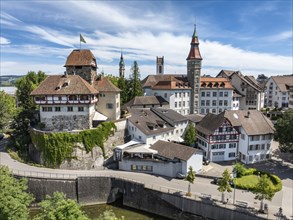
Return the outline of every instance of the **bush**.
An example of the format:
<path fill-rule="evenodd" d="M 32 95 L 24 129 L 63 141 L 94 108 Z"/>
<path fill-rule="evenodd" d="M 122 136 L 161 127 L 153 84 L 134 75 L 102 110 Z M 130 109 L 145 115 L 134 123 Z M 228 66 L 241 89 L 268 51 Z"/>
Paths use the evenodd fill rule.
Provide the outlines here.
<path fill-rule="evenodd" d="M 254 168 L 248 168 L 250 169 L 246 169 L 244 173 L 244 176 L 251 175 L 257 175 L 255 173 L 258 171 Z"/>
<path fill-rule="evenodd" d="M 243 164 L 239 163 L 236 163 L 234 167 L 235 171 L 236 169 L 237 174 L 237 178 L 239 178 L 243 176 L 244 174 L 245 176 L 244 172 L 245 174 L 246 169 Z"/>

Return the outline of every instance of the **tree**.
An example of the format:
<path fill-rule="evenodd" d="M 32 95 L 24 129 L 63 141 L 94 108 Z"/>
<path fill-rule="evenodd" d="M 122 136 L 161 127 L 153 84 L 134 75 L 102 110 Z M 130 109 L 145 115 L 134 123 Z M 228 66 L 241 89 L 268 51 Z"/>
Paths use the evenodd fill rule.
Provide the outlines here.
<path fill-rule="evenodd" d="M 242 177 L 243 176 L 244 176 L 246 169 L 244 165 L 240 163 L 236 163 L 234 166 L 234 168 L 233 168 L 236 173 L 238 178 Z"/>
<path fill-rule="evenodd" d="M 63 220 L 87 220 L 89 219 L 84 213 L 81 209 L 79 204 L 75 201 L 71 199 L 66 199 L 66 195 L 60 192 L 54 192 L 52 197 L 47 195 L 45 200 L 44 200 L 40 203 L 40 207 L 41 211 L 34 219 L 35 220 L 56 220 L 54 219 Z"/>
<path fill-rule="evenodd" d="M 118 84 L 119 77 L 115 76 L 114 76 L 111 74 L 107 74 L 104 76 L 112 82 L 112 84 L 113 84 L 117 87 L 119 87 Z"/>
<path fill-rule="evenodd" d="M 14 135 L 12 139 L 14 148 L 15 147 L 23 153 L 27 153 L 26 152 L 28 148 L 28 145 L 31 141 L 29 133 L 29 126 L 37 123 L 34 115 L 36 111 L 37 107 L 33 99 L 30 94 L 46 77 L 45 73 L 41 71 L 37 73 L 31 71 L 27 73 L 27 74 L 16 81 L 17 92 L 16 93 L 17 99 L 20 107 L 15 117 L 14 118 L 12 126 L 15 130 Z"/>
<path fill-rule="evenodd" d="M 275 134 L 275 138 L 278 142 L 279 141 L 280 146 L 279 147 L 282 152 L 288 152 L 293 153 L 293 137 L 292 133 L 293 129 L 293 110 L 291 109 L 284 113 L 283 117 L 278 119 L 276 124 L 275 125 L 276 132 Z"/>
<path fill-rule="evenodd" d="M 129 90 L 127 86 L 127 82 L 125 78 L 123 77 L 119 77 L 118 82 L 118 87 L 121 91 L 120 93 L 121 105 L 122 105 L 128 102 L 129 101 L 128 92 Z"/>
<path fill-rule="evenodd" d="M 260 211 L 263 211 L 264 209 L 264 201 L 265 199 L 271 201 L 275 193 L 272 187 L 271 186 L 271 182 L 269 178 L 266 174 L 265 174 L 260 177 L 258 182 L 253 192 L 255 195 L 256 193 L 255 199 L 260 200 L 261 202 Z"/>
<path fill-rule="evenodd" d="M 130 77 L 129 84 L 129 100 L 133 99 L 136 96 L 142 96 L 143 94 L 142 87 L 140 79 L 140 73 L 138 65 L 136 61 L 135 60 L 131 69 L 132 73 Z"/>
<path fill-rule="evenodd" d="M 6 220 L 7 219 L 18 219 L 23 220 L 28 219 L 29 215 L 28 207 L 34 199 L 32 195 L 26 192 L 27 188 L 27 179 L 21 179 L 19 180 L 13 177 L 11 171 L 7 167 L 0 165 L 0 219 Z"/>
<path fill-rule="evenodd" d="M 0 91 L 0 130 L 2 130 L 8 127 L 10 124 L 16 112 L 16 103 L 15 98 L 11 96 L 3 91 Z"/>
<path fill-rule="evenodd" d="M 193 123 L 189 122 L 189 123 L 186 129 L 184 136 L 184 143 L 190 146 L 194 146 L 196 137 L 196 132 L 195 127 Z"/>
<path fill-rule="evenodd" d="M 227 170 L 229 169 L 225 169 L 222 175 L 222 179 L 219 182 L 219 187 L 216 189 L 220 192 L 222 192 L 222 202 L 225 202 L 225 194 L 224 194 L 226 191 L 230 193 L 231 191 L 232 193 L 232 187 L 231 189 L 230 182 L 232 181 L 231 177 L 231 173 Z"/>
<path fill-rule="evenodd" d="M 188 189 L 188 191 L 186 195 L 189 196 L 191 196 L 191 185 L 189 184 L 193 184 L 195 179 L 195 172 L 192 167 L 193 166 L 189 166 L 189 170 L 185 179 L 185 180 L 189 182 Z"/>

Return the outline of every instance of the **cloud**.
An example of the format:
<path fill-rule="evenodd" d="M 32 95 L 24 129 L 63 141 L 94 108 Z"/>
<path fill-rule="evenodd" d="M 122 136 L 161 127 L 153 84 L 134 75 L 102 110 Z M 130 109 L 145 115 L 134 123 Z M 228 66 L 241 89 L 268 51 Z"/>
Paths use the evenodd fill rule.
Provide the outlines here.
<path fill-rule="evenodd" d="M 0 44 L 3 45 L 10 44 L 11 43 L 9 39 L 2 37 L 0 37 Z"/>
<path fill-rule="evenodd" d="M 265 37 L 262 39 L 267 40 L 271 42 L 276 42 L 284 40 L 290 40 L 291 44 L 292 44 L 293 35 L 293 31 L 291 30 L 287 31 L 284 31 L 275 35 L 271 36 L 270 36 Z"/>

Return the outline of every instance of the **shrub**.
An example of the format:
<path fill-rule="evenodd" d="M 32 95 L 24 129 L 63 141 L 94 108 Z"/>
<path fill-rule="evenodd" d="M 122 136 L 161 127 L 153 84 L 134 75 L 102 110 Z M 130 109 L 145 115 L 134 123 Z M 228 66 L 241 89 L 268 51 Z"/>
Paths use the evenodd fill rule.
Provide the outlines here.
<path fill-rule="evenodd" d="M 237 177 L 239 178 L 243 176 L 246 170 L 246 169 L 243 164 L 239 163 L 236 163 L 234 167 L 234 169 L 235 169 L 237 173 Z"/>

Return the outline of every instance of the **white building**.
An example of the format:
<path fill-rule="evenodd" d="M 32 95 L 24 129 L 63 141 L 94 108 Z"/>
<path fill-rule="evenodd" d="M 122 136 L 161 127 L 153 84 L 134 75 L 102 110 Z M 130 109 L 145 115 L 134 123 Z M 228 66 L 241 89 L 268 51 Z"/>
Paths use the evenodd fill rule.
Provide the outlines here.
<path fill-rule="evenodd" d="M 274 76 L 270 77 L 266 84 L 265 93 L 266 97 L 265 98 L 265 106 L 275 108 L 273 107 L 282 108 L 288 108 L 289 106 L 290 90 L 290 86 L 293 85 L 293 75 L 289 76 Z"/>
<path fill-rule="evenodd" d="M 190 112 L 190 104 L 191 88 L 188 83 L 186 76 L 178 75 L 172 74 L 174 75 L 169 75 L 150 75 L 145 78 L 142 82 L 143 91 L 145 96 L 160 96 L 169 102 L 170 109 L 172 109 L 183 115 L 188 115 Z"/>
<path fill-rule="evenodd" d="M 205 77 L 201 77 L 200 86 L 200 114 L 207 114 L 209 113 L 218 114 L 224 111 L 225 110 L 238 110 L 239 108 L 239 95 L 237 95 L 234 91 L 234 89 L 230 82 L 225 78 Z"/>
<path fill-rule="evenodd" d="M 204 157 L 211 161 L 224 161 L 235 160 L 237 153 L 238 144 L 239 136 L 238 131 L 234 128 L 229 120 L 225 116 L 225 112 L 221 112 L 223 113 L 217 115 L 213 114 L 208 114 L 196 125 L 197 135 L 197 144 L 204 152 Z"/>
<path fill-rule="evenodd" d="M 143 143 L 152 144 L 159 140 L 182 142 L 182 136 L 188 123 L 188 119 L 176 112 L 170 109 L 157 108 L 145 109 L 132 108 L 130 111 L 131 117 L 129 117 L 127 121 L 128 125 L 128 132 L 131 137 L 131 139 L 135 139 Z"/>
<path fill-rule="evenodd" d="M 78 75 L 55 75 L 53 76 L 48 76 L 31 94 L 34 98 L 35 103 L 39 106 L 40 120 L 45 126 L 44 130 L 79 130 L 92 128 L 92 124 L 96 113 L 95 109 L 95 105 L 98 101 L 98 91 L 94 88 Z"/>
<path fill-rule="evenodd" d="M 219 77 L 223 77 L 227 78 L 235 89 L 237 93 L 241 95 L 240 100 L 240 104 L 239 109 L 244 110 L 262 110 L 260 109 L 264 107 L 264 94 L 263 89 L 258 83 L 253 76 L 245 76 L 239 71 L 233 71 L 223 70 L 216 76 Z"/>
<path fill-rule="evenodd" d="M 116 147 L 114 151 L 114 159 L 119 162 L 119 169 L 121 170 L 137 172 L 142 172 L 165 176 L 171 177 L 175 177 L 179 174 L 186 175 L 190 166 L 191 166 L 196 173 L 200 172 L 202 168 L 202 152 L 194 148 L 170 142 L 159 140 L 151 145 L 139 143 L 132 141 L 128 144 L 121 145 Z"/>

